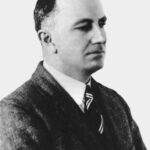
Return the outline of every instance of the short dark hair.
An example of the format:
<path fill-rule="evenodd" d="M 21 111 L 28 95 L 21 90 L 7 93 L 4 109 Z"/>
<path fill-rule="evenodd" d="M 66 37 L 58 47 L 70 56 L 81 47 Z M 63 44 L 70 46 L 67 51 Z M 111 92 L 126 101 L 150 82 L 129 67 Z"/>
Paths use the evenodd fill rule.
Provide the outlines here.
<path fill-rule="evenodd" d="M 54 10 L 56 4 L 56 0 L 37 0 L 37 1 L 34 11 L 34 16 L 35 26 L 35 30 L 38 32 L 41 28 L 41 24 L 42 22 L 49 14 L 50 13 Z"/>

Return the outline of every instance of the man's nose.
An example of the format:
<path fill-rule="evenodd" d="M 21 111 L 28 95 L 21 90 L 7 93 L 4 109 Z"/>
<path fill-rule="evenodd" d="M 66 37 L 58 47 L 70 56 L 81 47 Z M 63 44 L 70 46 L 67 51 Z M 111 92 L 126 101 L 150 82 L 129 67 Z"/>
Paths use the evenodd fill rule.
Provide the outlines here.
<path fill-rule="evenodd" d="M 91 40 L 92 44 L 104 44 L 106 41 L 106 34 L 104 28 L 102 28 L 95 26 L 94 31 L 93 29 L 93 34 L 91 35 L 93 35 Z"/>

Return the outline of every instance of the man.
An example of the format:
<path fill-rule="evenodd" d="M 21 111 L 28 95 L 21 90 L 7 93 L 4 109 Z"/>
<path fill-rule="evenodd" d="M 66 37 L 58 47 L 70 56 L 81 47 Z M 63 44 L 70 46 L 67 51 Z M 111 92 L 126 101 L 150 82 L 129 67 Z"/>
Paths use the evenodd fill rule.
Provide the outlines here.
<path fill-rule="evenodd" d="M 25 83 L 15 91 L 0 102 L 0 150 L 144 150 L 146 149 L 143 142 L 138 128 L 131 115 L 129 107 L 122 98 L 114 91 L 96 82 L 91 76 L 91 74 L 102 68 L 105 56 L 106 36 L 104 28 L 106 18 L 100 0 L 38 0 L 34 11 L 35 25 L 42 46 L 43 58 L 44 61 L 40 62 L 36 70 L 29 81 Z"/>

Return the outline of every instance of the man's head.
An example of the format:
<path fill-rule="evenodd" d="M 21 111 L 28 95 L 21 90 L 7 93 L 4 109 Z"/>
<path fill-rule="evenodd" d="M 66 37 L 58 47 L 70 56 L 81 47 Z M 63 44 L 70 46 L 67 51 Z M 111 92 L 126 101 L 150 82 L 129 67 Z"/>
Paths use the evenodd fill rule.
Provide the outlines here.
<path fill-rule="evenodd" d="M 45 61 L 60 71 L 74 78 L 82 81 L 89 77 L 92 73 L 103 67 L 103 64 L 105 53 L 106 36 L 104 28 L 106 18 L 103 11 L 100 0 L 55 0 L 57 1 L 49 0 L 38 0 L 35 11 L 35 17 L 36 29 L 39 35 L 43 48 L 43 54 Z"/>

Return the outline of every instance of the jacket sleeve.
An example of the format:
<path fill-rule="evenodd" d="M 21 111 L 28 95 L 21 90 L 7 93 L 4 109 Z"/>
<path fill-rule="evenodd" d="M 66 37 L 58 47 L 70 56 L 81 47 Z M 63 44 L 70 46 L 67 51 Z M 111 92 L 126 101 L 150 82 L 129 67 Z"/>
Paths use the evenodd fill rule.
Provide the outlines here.
<path fill-rule="evenodd" d="M 7 102 L 3 101 L 5 102 L 0 102 L 0 150 L 38 150 L 42 149 L 46 150 L 48 146 L 48 145 L 44 144 L 48 141 L 45 140 L 46 134 L 44 127 L 42 125 L 38 124 L 38 118 L 37 118 L 32 114 L 30 112 L 26 112 L 23 108 L 18 106 L 18 105 L 13 104 L 6 101 Z M 51 148 L 49 147 L 48 149 L 50 150 Z"/>
<path fill-rule="evenodd" d="M 135 146 L 133 146 L 135 150 L 146 150 L 146 148 L 141 135 L 139 128 L 132 116 L 131 111 L 128 105 L 123 98 L 119 95 L 121 101 L 125 109 L 128 116 L 130 127 L 133 141 L 133 145 Z"/>
<path fill-rule="evenodd" d="M 146 148 L 143 141 L 138 127 L 135 121 L 132 119 L 131 124 L 131 128 L 133 141 L 135 148 L 135 150 L 146 150 Z"/>

